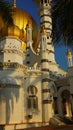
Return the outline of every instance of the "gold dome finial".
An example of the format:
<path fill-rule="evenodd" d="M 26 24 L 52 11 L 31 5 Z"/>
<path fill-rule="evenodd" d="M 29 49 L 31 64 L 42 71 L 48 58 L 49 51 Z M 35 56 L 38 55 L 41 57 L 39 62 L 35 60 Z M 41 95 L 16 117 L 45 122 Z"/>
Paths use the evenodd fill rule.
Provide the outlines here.
<path fill-rule="evenodd" d="M 16 8 L 16 0 L 13 0 L 13 7 Z"/>
<path fill-rule="evenodd" d="M 44 24 L 41 28 L 41 32 L 42 34 L 46 34 L 46 30 Z"/>
<path fill-rule="evenodd" d="M 30 19 L 27 21 L 26 28 L 28 27 L 32 27 L 32 25 Z"/>
<path fill-rule="evenodd" d="M 70 49 L 68 49 L 66 53 L 67 58 L 72 57 L 72 55 Z"/>
<path fill-rule="evenodd" d="M 29 27 L 29 19 L 26 25 L 26 27 Z"/>

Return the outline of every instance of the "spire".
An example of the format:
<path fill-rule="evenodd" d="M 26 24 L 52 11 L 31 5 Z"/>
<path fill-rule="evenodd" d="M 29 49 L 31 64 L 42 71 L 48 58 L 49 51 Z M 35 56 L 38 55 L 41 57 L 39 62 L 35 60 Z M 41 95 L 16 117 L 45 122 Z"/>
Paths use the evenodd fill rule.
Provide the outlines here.
<path fill-rule="evenodd" d="M 13 0 L 13 7 L 16 8 L 16 0 Z"/>
<path fill-rule="evenodd" d="M 71 67 L 72 65 L 72 54 L 70 50 L 71 49 L 68 49 L 66 55 L 67 57 L 68 67 Z"/>
<path fill-rule="evenodd" d="M 29 27 L 29 19 L 26 25 L 26 27 Z"/>
<path fill-rule="evenodd" d="M 66 53 L 67 58 L 73 57 L 72 56 L 70 49 L 68 49 Z"/>

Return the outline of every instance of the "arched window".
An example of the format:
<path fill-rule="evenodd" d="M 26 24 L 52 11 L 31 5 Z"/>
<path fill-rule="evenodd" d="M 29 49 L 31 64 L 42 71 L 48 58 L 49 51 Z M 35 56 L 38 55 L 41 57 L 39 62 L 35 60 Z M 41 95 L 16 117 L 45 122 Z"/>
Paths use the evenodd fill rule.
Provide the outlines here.
<path fill-rule="evenodd" d="M 43 0 L 41 0 L 41 4 L 43 4 Z"/>
<path fill-rule="evenodd" d="M 49 4 L 49 0 L 47 0 L 48 2 Z"/>
<path fill-rule="evenodd" d="M 27 90 L 29 95 L 36 95 L 37 91 L 37 89 L 34 85 L 30 85 L 32 86 L 29 86 Z"/>
<path fill-rule="evenodd" d="M 34 97 L 32 96 L 28 96 L 27 101 L 27 105 L 28 109 L 38 109 L 38 99 L 35 95 Z"/>
<path fill-rule="evenodd" d="M 49 3 L 49 0 L 44 0 L 44 3 Z"/>
<path fill-rule="evenodd" d="M 46 3 L 47 3 L 47 0 L 43 1 Z"/>
<path fill-rule="evenodd" d="M 28 94 L 27 101 L 27 108 L 30 109 L 38 109 L 38 99 L 36 95 L 37 93 L 37 88 L 36 87 L 32 85 L 33 86 L 29 86 L 27 90 Z"/>

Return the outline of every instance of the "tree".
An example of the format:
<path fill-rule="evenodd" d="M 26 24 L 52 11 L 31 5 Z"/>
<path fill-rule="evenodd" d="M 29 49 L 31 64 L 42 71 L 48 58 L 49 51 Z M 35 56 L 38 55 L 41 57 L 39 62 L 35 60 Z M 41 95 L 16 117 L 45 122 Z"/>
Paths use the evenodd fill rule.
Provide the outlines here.
<path fill-rule="evenodd" d="M 4 24 L 5 22 L 7 26 L 9 26 L 13 24 L 12 13 L 12 8 L 9 3 L 9 2 L 4 0 L 0 0 L 0 15 L 2 18 L 4 22 Z"/>
<path fill-rule="evenodd" d="M 64 39 L 64 44 L 65 44 L 69 46 L 73 47 L 73 0 L 52 0 L 52 19 L 53 23 L 52 21 L 53 27 L 53 33 L 52 31 L 53 35 L 53 38 L 54 42 L 59 41 L 60 41 L 61 38 Z"/>

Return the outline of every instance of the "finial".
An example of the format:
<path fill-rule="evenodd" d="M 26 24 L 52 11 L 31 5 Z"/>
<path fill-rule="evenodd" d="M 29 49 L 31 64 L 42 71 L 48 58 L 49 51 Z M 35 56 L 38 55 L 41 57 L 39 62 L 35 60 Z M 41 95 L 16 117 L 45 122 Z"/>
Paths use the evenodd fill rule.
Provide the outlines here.
<path fill-rule="evenodd" d="M 27 27 L 29 27 L 29 21 L 28 19 L 26 26 Z"/>
<path fill-rule="evenodd" d="M 32 28 L 32 24 L 30 19 L 29 18 L 26 25 L 26 29 L 28 27 Z"/>
<path fill-rule="evenodd" d="M 13 0 L 13 7 L 16 8 L 16 0 Z"/>
<path fill-rule="evenodd" d="M 42 34 L 46 34 L 46 30 L 44 24 L 41 28 L 41 32 Z"/>

